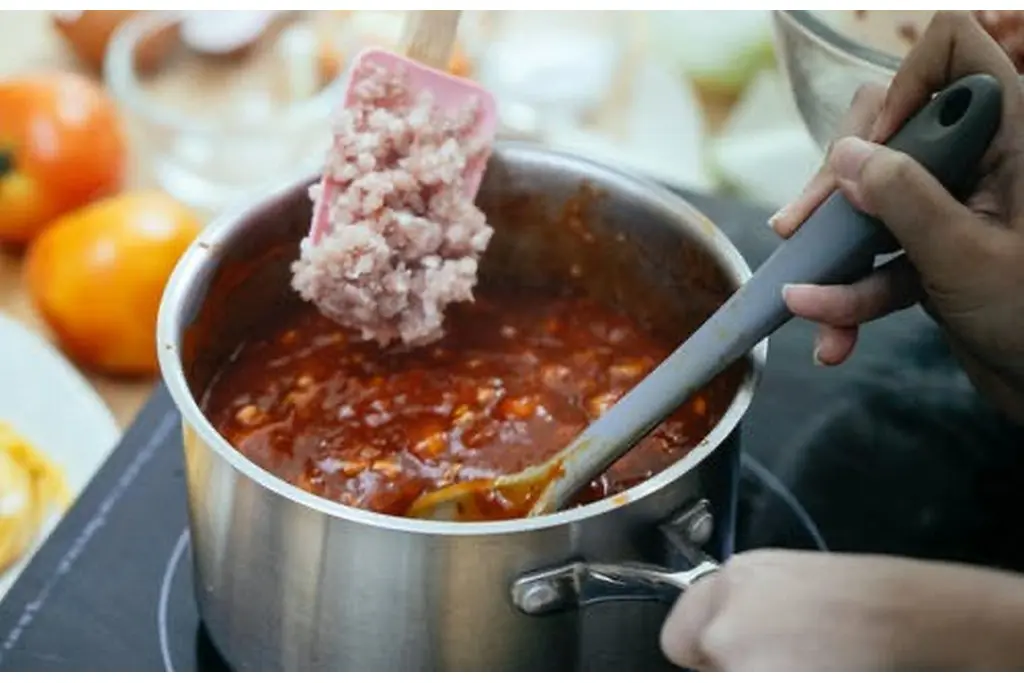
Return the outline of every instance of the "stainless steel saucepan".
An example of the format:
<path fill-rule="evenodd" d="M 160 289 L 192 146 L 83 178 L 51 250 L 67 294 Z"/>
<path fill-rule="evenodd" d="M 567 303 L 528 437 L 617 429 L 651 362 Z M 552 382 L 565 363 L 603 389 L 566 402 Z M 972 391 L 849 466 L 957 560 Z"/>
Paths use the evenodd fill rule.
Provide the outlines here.
<path fill-rule="evenodd" d="M 739 450 L 739 424 L 748 407 L 767 352 L 767 342 L 716 381 L 727 383 L 731 397 L 717 426 L 688 456 L 625 494 L 549 516 L 491 523 L 451 523 L 391 517 L 343 506 L 287 484 L 249 461 L 216 432 L 201 412 L 202 396 L 211 378 L 238 344 L 296 298 L 289 288 L 289 265 L 310 222 L 309 175 L 212 223 L 182 258 L 165 291 L 158 323 L 158 349 L 163 378 L 183 417 L 186 470 L 197 600 L 202 618 L 214 643 L 232 666 L 241 670 L 553 670 L 580 667 L 589 647 L 629 643 L 638 626 L 630 621 L 630 600 L 670 600 L 728 552 Z M 497 231 L 481 269 L 482 287 L 498 277 L 524 283 L 571 282 L 597 296 L 629 308 L 636 317 L 681 341 L 750 276 L 749 268 L 725 235 L 687 202 L 657 185 L 601 165 L 529 144 L 498 144 L 478 199 Z"/>

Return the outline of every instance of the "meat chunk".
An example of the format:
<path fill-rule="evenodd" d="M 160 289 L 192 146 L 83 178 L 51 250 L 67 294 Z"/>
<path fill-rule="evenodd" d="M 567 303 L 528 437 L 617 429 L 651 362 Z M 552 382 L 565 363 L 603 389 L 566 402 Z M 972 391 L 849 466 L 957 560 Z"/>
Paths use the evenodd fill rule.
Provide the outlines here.
<path fill-rule="evenodd" d="M 334 125 L 335 141 L 324 168 L 330 189 L 319 183 L 310 189 L 315 202 L 325 190 L 330 232 L 315 243 L 310 237 L 302 241 L 299 258 L 292 266 L 294 288 L 306 300 L 313 302 L 326 316 L 383 346 L 397 341 L 410 346 L 424 345 L 443 335 L 444 309 L 449 303 L 472 300 L 479 260 L 494 232 L 463 186 L 463 173 L 467 166 L 481 163 L 490 152 L 486 142 L 471 135 L 481 111 L 478 101 L 451 113 L 436 106 L 430 92 L 410 93 L 404 73 L 393 74 L 367 63 L 353 77 L 355 86 L 348 106 L 340 111 Z"/>

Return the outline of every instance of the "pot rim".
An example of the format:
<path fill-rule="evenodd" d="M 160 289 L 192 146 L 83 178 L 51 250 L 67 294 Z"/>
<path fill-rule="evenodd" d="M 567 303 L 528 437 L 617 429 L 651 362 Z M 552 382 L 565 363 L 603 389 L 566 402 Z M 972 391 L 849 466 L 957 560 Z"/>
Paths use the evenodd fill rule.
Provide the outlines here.
<path fill-rule="evenodd" d="M 162 378 L 182 418 L 213 451 L 241 474 L 264 488 L 299 505 L 334 518 L 404 533 L 457 536 L 485 536 L 539 531 L 594 518 L 650 496 L 690 472 L 715 452 L 739 424 L 749 407 L 767 359 L 768 339 L 762 340 L 747 357 L 750 367 L 722 418 L 691 452 L 666 469 L 627 491 L 587 505 L 537 517 L 487 522 L 451 522 L 399 517 L 348 506 L 308 492 L 264 470 L 238 451 L 216 430 L 202 412 L 189 387 L 180 356 L 182 334 L 200 308 L 187 312 L 184 305 L 197 288 L 204 289 L 219 264 L 220 246 L 254 217 L 282 198 L 311 183 L 316 176 L 305 172 L 301 177 L 277 186 L 258 200 L 241 203 L 212 220 L 180 258 L 164 290 L 157 320 L 157 352 Z M 501 140 L 494 145 L 495 154 L 556 163 L 584 170 L 587 178 L 606 180 L 646 197 L 664 212 L 677 215 L 680 223 L 716 258 L 729 280 L 738 288 L 751 277 L 750 267 L 734 245 L 716 225 L 682 197 L 658 183 L 580 156 L 534 143 Z"/>

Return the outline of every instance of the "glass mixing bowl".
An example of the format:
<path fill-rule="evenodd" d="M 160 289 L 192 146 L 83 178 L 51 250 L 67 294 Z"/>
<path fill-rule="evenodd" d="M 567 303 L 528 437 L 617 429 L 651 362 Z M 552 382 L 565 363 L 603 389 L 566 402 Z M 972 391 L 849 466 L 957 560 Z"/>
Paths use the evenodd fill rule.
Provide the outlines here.
<path fill-rule="evenodd" d="M 332 35 L 342 20 L 329 11 L 287 12 L 248 49 L 226 54 L 207 54 L 188 48 L 180 37 L 188 11 L 142 11 L 122 24 L 113 36 L 105 60 L 105 82 L 127 116 L 133 140 L 139 152 L 139 184 L 153 182 L 182 201 L 212 214 L 276 185 L 299 170 L 320 164 L 330 143 L 330 113 L 341 99 L 344 87 L 342 76 L 325 67 L 321 59 L 322 35 Z M 167 53 L 145 69 L 144 54 L 162 39 L 169 35 Z"/>
<path fill-rule="evenodd" d="M 772 13 L 777 53 L 799 112 L 813 139 L 823 147 L 836 136 L 838 125 L 858 88 L 866 82 L 887 85 L 899 67 L 902 56 L 908 52 L 934 16 L 935 10 L 824 10 L 820 11 L 776 11 Z M 986 27 L 1020 64 L 1022 60 L 1017 45 L 1021 11 L 984 11 Z"/>
<path fill-rule="evenodd" d="M 772 14 L 778 60 L 785 74 L 799 112 L 813 139 L 824 148 L 836 135 L 839 122 L 849 106 L 856 91 L 862 84 L 870 82 L 887 85 L 900 64 L 900 57 L 870 47 L 843 34 L 818 11 L 774 11 Z"/>

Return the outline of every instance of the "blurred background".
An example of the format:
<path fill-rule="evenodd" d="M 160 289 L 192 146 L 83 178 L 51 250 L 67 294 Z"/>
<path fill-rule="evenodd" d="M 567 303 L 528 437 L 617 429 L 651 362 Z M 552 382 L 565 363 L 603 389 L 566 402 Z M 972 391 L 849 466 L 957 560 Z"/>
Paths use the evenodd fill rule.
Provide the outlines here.
<path fill-rule="evenodd" d="M 339 101 L 345 64 L 361 47 L 395 47 L 401 31 L 403 12 L 349 11 L 277 12 L 251 11 L 23 11 L 5 13 L 0 31 L 0 204 L 0 310 L 54 341 L 102 393 L 117 415 L 132 415 L 156 369 L 149 324 L 164 281 L 181 251 L 208 219 L 222 209 L 320 164 L 329 143 L 329 115 Z M 704 192 L 729 193 L 776 206 L 795 193 L 818 162 L 819 151 L 796 112 L 773 48 L 772 15 L 768 12 L 539 12 L 464 12 L 449 70 L 484 84 L 500 101 L 501 137 L 541 141 L 647 174 L 671 185 Z M 164 223 L 140 242 L 139 227 L 158 216 Z"/>
<path fill-rule="evenodd" d="M 366 45 L 394 45 L 401 30 L 402 12 L 345 11 L 325 12 L 196 12 L 193 19 L 156 13 L 89 11 L 85 12 L 15 12 L 4 15 L 0 75 L 25 73 L 48 67 L 68 69 L 95 77 L 132 127 L 132 183 L 158 185 L 197 208 L 216 210 L 247 192 L 322 156 L 328 114 L 337 101 L 336 81 L 349 57 Z M 781 201 L 791 188 L 775 185 L 778 171 L 751 178 L 728 150 L 735 137 L 789 124 L 788 141 L 802 152 L 805 166 L 795 166 L 791 175 L 804 175 L 814 150 L 791 106 L 787 90 L 774 67 L 771 16 L 767 11 L 689 12 L 465 12 L 451 70 L 484 83 L 501 101 L 503 136 L 535 139 L 624 163 L 669 182 L 699 189 L 736 191 L 765 202 Z"/>
<path fill-rule="evenodd" d="M 329 115 L 339 102 L 345 65 L 364 46 L 396 47 L 404 13 L 379 11 L 176 11 L 6 11 L 0 23 L 0 485 L 28 470 L 8 466 L 4 453 L 44 473 L 47 454 L 63 466 L 65 480 L 36 477 L 37 490 L 66 503 L 95 472 L 148 395 L 157 374 L 153 329 L 163 285 L 180 255 L 211 216 L 321 163 L 329 143 Z M 822 151 L 859 83 L 886 83 L 923 29 L 932 11 L 465 12 L 449 70 L 491 89 L 500 104 L 500 136 L 543 142 L 655 178 L 673 187 L 730 196 L 773 209 L 794 196 L 821 161 Z M 984 25 L 1022 65 L 1021 12 L 977 11 Z M 34 540 L 36 525 L 30 533 L 0 538 L 0 596 L 4 568 Z M 14 518 L 0 504 L 0 529 Z"/>

